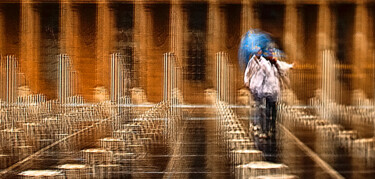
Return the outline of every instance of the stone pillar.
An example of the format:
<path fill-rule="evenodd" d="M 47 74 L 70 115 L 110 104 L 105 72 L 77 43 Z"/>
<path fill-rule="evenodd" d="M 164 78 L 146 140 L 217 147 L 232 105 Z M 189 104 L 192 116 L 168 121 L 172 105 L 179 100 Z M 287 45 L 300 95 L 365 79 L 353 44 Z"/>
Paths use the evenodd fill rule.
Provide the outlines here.
<path fill-rule="evenodd" d="M 96 25 L 97 9 L 97 4 L 87 4 L 73 3 L 73 1 L 63 1 L 61 7 L 62 7 L 61 14 L 61 34 L 60 38 L 61 42 L 61 52 L 67 54 L 70 58 L 72 62 L 72 67 L 75 72 L 76 70 L 76 77 L 78 85 L 76 88 L 79 95 L 82 95 L 85 100 L 92 101 L 94 100 L 94 90 L 96 86 L 96 71 L 97 65 L 96 46 L 97 41 L 96 37 L 97 31 Z"/>
<path fill-rule="evenodd" d="M 62 1 L 60 5 L 60 31 L 59 35 L 60 47 L 60 53 L 62 54 L 66 54 L 70 60 L 71 64 L 70 69 L 74 70 L 74 60 L 77 56 L 77 40 L 76 35 L 77 37 L 78 26 L 76 22 L 78 21 L 78 18 L 76 14 L 73 9 L 73 5 L 71 1 Z M 73 79 L 79 84 L 72 83 L 73 87 L 72 92 L 73 93 L 69 95 L 76 95 L 75 93 L 79 92 L 78 86 L 80 86 L 78 80 L 79 79 Z M 77 74 L 76 72 L 73 78 L 77 78 Z"/>
<path fill-rule="evenodd" d="M 23 0 L 21 6 L 21 35 L 20 33 L 21 38 L 20 57 L 20 63 L 22 71 L 25 72 L 26 80 L 32 92 L 38 93 L 44 87 L 41 85 L 40 68 L 39 70 L 40 47 L 40 18 L 36 8 L 35 8 L 33 3 L 29 0 Z"/>
<path fill-rule="evenodd" d="M 371 69 L 372 74 L 366 77 L 370 78 L 369 81 L 372 85 L 372 87 L 368 92 L 368 96 L 370 99 L 371 97 L 374 102 L 375 96 L 375 42 L 372 40 L 368 40 L 367 43 L 367 47 L 369 64 L 373 64 L 366 66 L 368 67 L 370 66 L 370 71 Z M 375 16 L 374 18 L 375 12 L 370 10 L 372 9 L 371 8 L 375 6 L 368 4 L 366 4 L 367 12 L 367 18 L 368 22 L 374 22 L 375 18 Z M 374 23 L 368 23 L 367 36 L 368 39 L 373 39 L 375 38 L 374 27 L 375 29 Z"/>
<path fill-rule="evenodd" d="M 96 86 L 103 86 L 108 92 L 110 88 L 110 54 L 113 53 L 113 49 L 114 43 L 113 43 L 115 39 L 113 31 L 114 27 L 114 16 L 112 11 L 110 9 L 109 4 L 106 0 L 105 2 L 98 3 L 97 12 L 97 28 L 96 53 L 98 62 L 96 72 L 96 81 L 97 79 Z"/>
<path fill-rule="evenodd" d="M 185 28 L 184 23 L 183 10 L 181 2 L 181 0 L 172 0 L 171 3 L 172 3 L 170 9 L 170 52 L 174 53 L 175 59 L 176 57 L 176 65 L 180 67 L 183 63 L 184 65 L 183 58 L 183 51 L 185 43 L 184 42 L 184 32 Z M 177 89 L 182 90 L 183 79 L 181 74 L 177 78 L 178 84 Z"/>
<path fill-rule="evenodd" d="M 72 3 L 69 1 L 62 1 L 62 2 L 60 6 L 61 10 L 60 11 L 60 38 L 59 36 L 60 42 L 60 52 L 64 54 L 67 54 L 70 58 L 74 58 L 76 55 L 75 48 L 77 41 L 76 43 L 75 33 L 73 33 L 77 31 L 77 24 L 73 23 L 77 21 L 77 19 L 76 15 L 73 10 Z"/>
<path fill-rule="evenodd" d="M 328 71 L 324 72 L 323 67 L 326 66 L 323 60 L 323 51 L 327 49 L 329 54 L 326 59 L 330 59 L 330 64 L 335 63 L 334 54 L 334 47 L 333 42 L 335 27 L 335 22 L 332 17 L 330 5 L 325 0 L 321 0 L 319 6 L 318 12 L 317 37 L 317 64 L 318 70 L 317 68 L 318 81 L 317 79 L 318 86 L 325 89 L 330 89 L 334 88 L 337 84 L 326 84 L 330 87 L 324 86 L 326 80 L 323 78 L 331 78 L 323 75 L 327 74 L 335 74 Z M 329 92 L 323 90 L 322 100 L 327 100 L 327 96 Z M 334 70 L 334 68 L 325 68 L 328 69 Z M 333 83 L 338 83 L 335 81 L 330 81 Z"/>
<path fill-rule="evenodd" d="M 5 46 L 6 46 L 5 43 L 6 42 L 5 39 L 6 33 L 5 35 L 6 31 L 5 20 L 4 15 L 3 8 L 4 7 L 0 6 L 0 55 L 5 55 L 6 51 Z"/>
<path fill-rule="evenodd" d="M 173 0 L 171 1 L 170 16 L 170 44 L 170 51 L 175 54 L 175 58 L 176 56 L 179 63 L 182 63 L 183 50 L 184 40 L 183 36 L 184 28 L 183 9 L 182 10 L 181 0 Z"/>
<path fill-rule="evenodd" d="M 365 68 L 370 62 L 368 58 L 369 57 L 368 48 L 368 40 L 369 42 L 368 35 L 369 21 L 367 9 L 365 2 L 365 0 L 361 0 L 356 2 L 354 25 L 353 47 L 354 51 L 354 57 L 351 61 L 354 68 L 353 74 L 355 74 L 352 82 L 352 86 L 357 89 L 365 90 L 368 89 L 373 81 L 371 78 L 367 78 Z"/>
<path fill-rule="evenodd" d="M 148 41 L 149 33 L 148 29 L 150 24 L 145 5 L 142 1 L 136 1 L 134 5 L 134 32 L 135 52 L 135 59 L 139 62 L 135 64 L 135 70 L 138 71 L 139 75 L 139 84 L 141 88 L 146 88 L 147 86 L 147 52 Z M 161 58 L 162 60 L 162 55 Z"/>
<path fill-rule="evenodd" d="M 288 61 L 292 61 L 294 62 L 300 59 L 297 59 L 297 55 L 298 51 L 302 51 L 298 43 L 298 17 L 296 4 L 295 0 L 288 0 L 286 3 L 285 15 L 284 22 L 284 45 L 285 51 L 288 56 Z"/>
<path fill-rule="evenodd" d="M 333 47 L 332 45 L 333 31 L 332 27 L 334 27 L 332 24 L 332 16 L 329 4 L 324 0 L 322 0 L 319 5 L 318 14 L 318 26 L 317 33 L 318 31 L 317 37 L 317 41 L 318 49 L 317 47 L 318 59 L 318 64 L 322 64 L 322 53 L 321 55 L 322 50 L 328 49 L 332 49 Z"/>
<path fill-rule="evenodd" d="M 222 29 L 222 14 L 220 10 L 220 2 L 217 0 L 209 0 L 207 23 L 208 23 L 207 44 L 208 50 L 206 62 L 206 76 L 207 84 L 212 85 L 216 85 L 214 77 L 215 77 L 215 69 L 216 65 L 215 54 L 220 51 L 223 50 L 223 34 L 224 34 Z"/>
<path fill-rule="evenodd" d="M 242 0 L 241 2 L 242 6 L 241 15 L 241 34 L 243 34 L 247 32 L 250 28 L 259 28 L 259 22 L 255 15 L 254 8 L 254 4 L 253 0 Z"/>
<path fill-rule="evenodd" d="M 288 58 L 286 59 L 288 62 L 297 64 L 302 66 L 306 62 L 303 56 L 304 48 L 308 47 L 303 47 L 302 42 L 303 31 L 301 31 L 302 27 L 301 23 L 309 23 L 307 22 L 301 22 L 300 14 L 298 14 L 297 4 L 296 0 L 287 0 L 285 5 L 284 28 L 283 42 L 284 50 Z M 307 80 L 303 78 L 301 80 L 301 74 L 307 73 L 301 69 L 294 70 L 290 74 L 290 85 L 297 95 L 307 96 L 311 91 L 308 90 L 297 90 L 301 88 L 306 89 L 306 86 L 304 86 L 304 82 Z"/>

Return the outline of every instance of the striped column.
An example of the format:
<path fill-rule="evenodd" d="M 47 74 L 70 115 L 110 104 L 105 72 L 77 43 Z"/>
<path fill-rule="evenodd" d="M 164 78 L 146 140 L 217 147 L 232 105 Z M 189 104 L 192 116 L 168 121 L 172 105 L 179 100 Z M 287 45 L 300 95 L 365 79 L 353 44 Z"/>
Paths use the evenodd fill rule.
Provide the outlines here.
<path fill-rule="evenodd" d="M 182 4 L 181 0 L 173 0 L 171 5 L 170 12 L 170 48 L 172 53 L 169 54 L 173 55 L 174 60 L 174 63 L 179 64 L 174 68 L 177 68 L 176 81 L 176 86 L 175 95 L 179 95 L 178 94 L 179 90 L 183 90 L 183 79 L 181 66 L 187 62 L 181 61 L 184 59 L 183 56 L 183 48 L 184 50 L 186 44 L 184 38 L 184 33 L 186 26 L 184 26 L 184 18 Z M 178 98 L 177 96 L 175 97 Z"/>
<path fill-rule="evenodd" d="M 369 79 L 366 75 L 366 66 L 372 61 L 369 61 L 368 44 L 369 39 L 368 34 L 369 25 L 368 10 L 365 3 L 365 0 L 361 0 L 356 2 L 354 22 L 354 28 L 353 45 L 355 57 L 352 61 L 354 69 L 353 73 L 356 74 L 352 80 L 352 87 L 359 89 L 369 92 L 371 87 L 372 81 L 371 76 Z"/>
<path fill-rule="evenodd" d="M 180 69 L 177 64 L 177 59 L 176 59 L 174 54 L 169 52 L 164 54 L 164 73 L 163 92 L 163 100 L 171 102 L 172 104 L 175 103 L 177 104 L 176 98 L 178 97 L 174 96 L 173 97 L 173 92 L 179 87 L 181 82 L 179 80 L 180 73 L 179 71 Z"/>
<path fill-rule="evenodd" d="M 7 56 L 6 59 L 6 102 L 9 104 L 16 102 L 17 96 L 17 89 L 18 67 L 18 63 L 15 58 L 14 56 Z"/>
<path fill-rule="evenodd" d="M 228 65 L 228 54 L 224 52 L 218 52 L 220 53 L 216 53 L 216 78 L 217 96 L 217 100 L 226 102 L 228 103 L 232 101 L 231 97 L 231 93 L 234 93 L 234 91 L 231 91 L 231 83 L 230 79 L 231 65 Z"/>
<path fill-rule="evenodd" d="M 36 8 L 34 7 L 34 3 L 30 0 L 22 0 L 21 7 L 21 31 L 20 35 L 21 39 L 20 52 L 20 65 L 24 67 L 22 67 L 29 85 L 31 89 L 31 91 L 38 92 L 42 89 L 39 65 L 40 51 L 40 18 Z"/>
<path fill-rule="evenodd" d="M 322 67 L 322 85 L 321 83 L 322 89 L 323 115 L 322 117 L 326 119 L 330 119 L 330 115 L 328 111 L 330 109 L 329 107 L 329 103 L 335 100 L 336 86 L 336 82 L 337 80 L 336 75 L 336 71 L 335 67 L 336 63 L 335 57 L 332 50 L 324 50 L 322 53 L 323 62 Z"/>
<path fill-rule="evenodd" d="M 5 45 L 6 27 L 3 7 L 0 4 L 0 55 L 5 55 L 6 51 Z"/>
<path fill-rule="evenodd" d="M 333 31 L 335 26 L 332 21 L 332 17 L 330 5 L 325 0 L 321 0 L 319 6 L 318 13 L 317 46 L 317 58 L 318 56 L 317 62 L 317 66 L 323 68 L 318 68 L 317 72 L 321 79 L 317 81 L 319 85 L 317 85 L 322 87 L 322 101 L 326 101 L 328 99 L 332 99 L 332 96 L 330 94 L 331 88 L 336 84 L 332 84 L 329 82 L 336 83 L 335 81 L 330 81 L 328 76 L 331 72 L 332 69 L 330 65 L 332 61 L 331 58 L 333 58 L 334 51 L 333 50 L 333 35 L 334 35 Z"/>
<path fill-rule="evenodd" d="M 145 6 L 144 2 L 140 1 L 135 1 L 134 8 L 134 38 L 135 46 L 135 57 L 139 61 L 138 66 L 134 67 L 138 71 L 139 77 L 139 83 L 140 87 L 147 87 L 147 53 L 148 41 L 149 33 L 149 29 L 151 29 L 147 27 L 151 24 L 148 24 L 149 15 L 147 13 L 147 9 Z"/>
<path fill-rule="evenodd" d="M 69 70 L 71 68 L 71 64 L 70 58 L 74 59 L 77 56 L 76 51 L 77 43 L 77 39 L 74 32 L 77 32 L 78 26 L 73 22 L 77 22 L 77 16 L 73 10 L 73 5 L 70 0 L 65 1 L 61 1 L 60 8 L 60 34 L 59 38 L 60 44 L 60 52 L 63 53 L 57 57 L 59 58 L 58 65 L 58 98 L 61 103 L 67 103 L 68 97 L 78 92 L 78 88 L 77 73 Z M 69 76 L 74 79 L 70 83 Z"/>
<path fill-rule="evenodd" d="M 110 55 L 113 49 L 114 43 L 115 38 L 113 33 L 114 25 L 114 18 L 113 11 L 111 11 L 110 6 L 107 0 L 103 2 L 101 1 L 97 6 L 97 36 L 96 45 L 97 57 L 98 63 L 96 71 L 96 81 L 97 79 L 96 86 L 104 86 L 105 90 L 110 88 L 109 80 L 110 76 L 109 77 L 110 71 Z"/>
<path fill-rule="evenodd" d="M 209 2 L 207 22 L 208 22 L 208 34 L 207 32 L 208 37 L 207 39 L 208 45 L 207 43 L 208 50 L 206 62 L 206 74 L 208 82 L 209 83 L 213 83 L 211 84 L 215 85 L 215 79 L 212 78 L 215 76 L 215 69 L 212 67 L 215 67 L 215 54 L 223 49 L 223 37 L 222 20 L 222 16 L 223 16 L 220 10 L 220 2 L 217 0 L 210 0 Z"/>
<path fill-rule="evenodd" d="M 124 71 L 122 67 L 123 67 L 123 62 L 120 57 L 120 54 L 114 53 L 116 54 L 111 54 L 111 101 L 117 103 L 118 103 L 120 99 L 122 96 L 124 88 L 123 87 L 123 82 L 124 76 L 123 71 Z"/>
<path fill-rule="evenodd" d="M 184 39 L 183 37 L 184 27 L 183 10 L 181 6 L 181 0 L 172 0 L 171 2 L 170 15 L 170 39 L 171 37 L 170 43 L 170 47 L 171 51 L 177 58 L 177 60 L 182 60 Z M 182 63 L 181 61 L 178 63 Z"/>
<path fill-rule="evenodd" d="M 6 64 L 3 56 L 0 56 L 0 102 L 2 101 L 6 101 Z"/>
<path fill-rule="evenodd" d="M 76 39 L 74 33 L 76 30 L 77 32 L 77 25 L 73 23 L 78 20 L 73 10 L 73 6 L 70 0 L 63 0 L 65 1 L 61 1 L 60 8 L 60 38 L 60 48 L 62 53 L 67 54 L 71 57 L 73 58 L 76 56 L 75 51 L 76 43 Z"/>
<path fill-rule="evenodd" d="M 76 76 L 77 76 L 75 71 L 73 71 L 71 65 L 72 67 L 71 61 L 67 55 L 65 54 L 60 54 L 58 57 L 58 98 L 61 104 L 69 103 L 68 98 L 76 94 L 77 83 Z"/>
<path fill-rule="evenodd" d="M 181 109 L 176 106 L 180 103 L 178 94 L 179 92 L 179 86 L 183 83 L 180 81 L 181 77 L 181 69 L 179 66 L 174 54 L 169 52 L 164 54 L 164 65 L 163 94 L 163 99 L 165 103 L 169 104 L 168 113 L 168 117 L 166 125 L 167 129 L 166 130 L 167 136 L 171 141 L 169 142 L 174 143 L 178 139 L 177 137 L 179 118 L 178 116 L 181 115 Z"/>

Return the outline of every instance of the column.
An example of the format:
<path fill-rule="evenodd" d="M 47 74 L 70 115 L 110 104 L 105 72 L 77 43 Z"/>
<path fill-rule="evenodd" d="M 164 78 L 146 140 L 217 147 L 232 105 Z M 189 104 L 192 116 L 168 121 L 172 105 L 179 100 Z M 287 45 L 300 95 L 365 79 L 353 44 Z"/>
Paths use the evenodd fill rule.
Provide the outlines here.
<path fill-rule="evenodd" d="M 208 50 L 206 62 L 206 79 L 208 84 L 216 85 L 215 84 L 215 69 L 216 65 L 215 54 L 220 51 L 223 50 L 223 40 L 222 15 L 220 11 L 220 5 L 218 0 L 209 0 L 207 23 L 208 23 L 207 44 Z"/>
<path fill-rule="evenodd" d="M 302 56 L 303 48 L 304 48 L 301 44 L 301 33 L 299 33 L 299 29 L 301 23 L 298 14 L 296 0 L 287 0 L 285 5 L 284 28 L 284 35 L 283 40 L 284 50 L 288 57 L 287 62 L 293 63 L 301 65 L 305 62 Z M 292 89 L 298 89 L 294 92 L 297 94 L 302 94 L 305 96 L 312 91 L 305 90 L 303 91 L 299 90 L 303 83 L 306 79 L 302 79 L 299 72 L 306 73 L 301 69 L 296 69 L 295 73 L 290 73 L 291 83 L 290 85 Z"/>
<path fill-rule="evenodd" d="M 147 85 L 146 94 L 149 101 L 154 102 L 158 102 L 162 100 L 162 93 L 163 89 L 161 84 L 163 83 L 163 74 L 161 70 L 163 67 L 162 59 L 165 52 L 170 50 L 170 36 L 169 38 L 170 24 L 170 7 L 166 4 L 156 4 L 158 5 L 150 4 L 146 4 L 146 13 L 147 29 L 146 36 L 143 36 L 143 38 L 147 38 L 147 68 Z M 144 69 L 144 66 L 140 67 Z"/>
<path fill-rule="evenodd" d="M 368 44 L 367 44 L 369 40 L 368 35 L 369 21 L 367 9 L 365 2 L 365 0 L 361 0 L 356 2 L 354 25 L 353 45 L 355 57 L 354 59 L 351 59 L 354 70 L 353 72 L 355 75 L 352 82 L 352 86 L 357 89 L 364 90 L 364 92 L 367 88 L 370 93 L 370 86 L 373 82 L 372 78 L 367 78 L 365 68 L 369 64 L 368 53 Z"/>
<path fill-rule="evenodd" d="M 114 43 L 115 38 L 113 33 L 114 25 L 114 16 L 112 11 L 110 9 L 109 4 L 106 0 L 105 2 L 98 3 L 97 12 L 97 39 L 96 41 L 97 45 L 96 50 L 97 58 L 98 62 L 96 72 L 96 80 L 97 80 L 96 84 L 98 87 L 102 87 L 109 92 L 110 86 L 110 54 L 114 52 L 112 51 Z"/>
<path fill-rule="evenodd" d="M 5 55 L 6 52 L 5 47 L 5 41 L 6 43 L 5 39 L 6 33 L 5 35 L 6 31 L 5 20 L 4 15 L 3 8 L 4 7 L 0 6 L 0 55 Z"/>
<path fill-rule="evenodd" d="M 31 91 L 35 93 L 39 93 L 43 86 L 41 86 L 41 80 L 39 67 L 40 47 L 40 18 L 38 13 L 31 0 L 23 0 L 21 6 L 21 40 L 20 55 L 19 59 L 22 71 L 25 72 L 26 79 L 27 83 L 30 87 Z"/>
<path fill-rule="evenodd" d="M 289 61 L 295 62 L 301 58 L 297 58 L 297 55 L 298 51 L 301 51 L 298 42 L 298 17 L 296 4 L 295 0 L 288 0 L 286 3 L 285 15 L 284 22 L 284 46 L 286 54 L 288 55 Z"/>
<path fill-rule="evenodd" d="M 330 68 L 330 66 L 335 64 L 333 45 L 333 38 L 334 34 L 335 26 L 332 16 L 330 6 L 325 0 L 321 0 L 319 4 L 318 15 L 317 34 L 317 46 L 318 44 L 317 51 L 317 68 L 318 66 L 317 72 L 318 78 L 317 82 L 317 86 L 320 86 L 322 88 L 322 99 L 320 100 L 326 101 L 328 96 L 330 96 L 330 91 L 324 91 L 324 89 L 332 89 L 337 85 L 335 81 L 326 81 L 332 78 L 324 75 L 331 74 L 336 74 L 330 70 L 336 69 L 334 68 Z M 326 55 L 322 55 L 324 50 Z M 326 59 L 325 61 L 322 59 Z"/>
<path fill-rule="evenodd" d="M 74 11 L 73 9 L 73 5 L 71 1 L 67 0 L 68 1 L 61 1 L 60 8 L 60 34 L 59 38 L 60 44 L 60 53 L 62 54 L 66 54 L 69 59 L 70 69 L 74 71 L 74 60 L 77 56 L 77 40 L 76 35 L 78 30 L 77 20 L 77 16 Z M 68 95 L 75 95 L 79 92 L 78 87 L 79 82 L 77 78 L 77 73 L 73 73 L 75 74 L 73 76 L 72 74 L 73 82 L 71 91 L 72 93 Z"/>
<path fill-rule="evenodd" d="M 85 100 L 92 102 L 94 101 L 94 89 L 97 87 L 96 82 L 97 57 L 96 52 L 97 38 L 96 33 L 97 35 L 97 4 L 93 3 L 73 3 L 73 1 L 65 2 L 63 2 L 61 14 L 62 13 L 61 34 L 62 53 L 67 53 L 71 60 L 73 70 L 77 71 L 76 75 L 78 86 L 76 86 L 78 95 L 82 95 Z"/>
<path fill-rule="evenodd" d="M 77 56 L 72 59 L 74 67 L 78 72 L 78 78 L 80 93 L 86 101 L 94 102 L 94 92 L 97 85 L 97 71 L 98 61 L 96 51 L 97 53 L 97 38 L 96 34 L 98 34 L 97 22 L 98 14 L 98 4 L 94 3 L 86 3 L 84 4 L 77 4 L 78 17 L 78 28 L 79 30 L 77 34 L 78 43 L 77 50 Z"/>
<path fill-rule="evenodd" d="M 333 30 L 334 25 L 332 25 L 332 16 L 329 4 L 324 0 L 322 0 L 319 5 L 318 14 L 318 26 L 317 33 L 318 31 L 317 38 L 317 43 L 318 47 L 317 49 L 318 57 L 318 61 L 320 65 L 322 62 L 322 53 L 321 55 L 322 50 L 328 49 L 332 49 L 333 48 L 332 43 L 333 33 L 332 33 L 334 29 Z"/>
<path fill-rule="evenodd" d="M 170 48 L 170 52 L 174 53 L 174 57 L 176 58 L 176 65 L 179 67 L 184 64 L 183 59 L 184 39 L 184 32 L 185 28 L 184 23 L 183 9 L 182 7 L 181 0 L 172 0 L 170 10 Z M 183 79 L 182 75 L 180 75 L 176 77 L 178 82 L 177 89 L 182 90 L 183 83 Z"/>
<path fill-rule="evenodd" d="M 147 51 L 149 32 L 148 33 L 149 25 L 149 21 L 150 21 L 148 17 L 145 5 L 142 1 L 136 1 L 134 5 L 134 27 L 135 57 L 137 61 L 138 59 L 138 63 L 135 64 L 135 70 L 138 71 L 139 83 L 140 87 L 145 89 L 146 91 L 147 83 Z"/>
<path fill-rule="evenodd" d="M 241 15 L 241 34 L 243 34 L 247 32 L 250 28 L 259 28 L 259 22 L 255 15 L 254 8 L 254 4 L 253 0 L 242 0 L 241 2 L 242 6 Z"/>
<path fill-rule="evenodd" d="M 181 6 L 181 0 L 172 0 L 171 2 L 170 15 L 170 43 L 170 51 L 175 54 L 175 57 L 177 57 L 177 61 L 181 64 L 182 64 L 183 44 L 184 39 L 183 36 L 184 29 L 183 14 L 183 10 Z"/>
<path fill-rule="evenodd" d="M 369 92 L 369 98 L 372 98 L 373 101 L 375 101 L 374 98 L 375 100 L 375 43 L 373 40 L 369 40 L 375 38 L 374 29 L 374 23 L 370 23 L 373 22 L 374 22 L 375 18 L 375 16 L 374 18 L 375 12 L 371 10 L 368 10 L 372 7 L 371 6 L 370 4 L 366 4 L 367 12 L 367 18 L 368 22 L 371 22 L 368 24 L 367 35 L 368 35 L 367 38 L 369 39 L 367 43 L 367 46 L 369 65 L 367 66 L 371 66 L 371 70 L 372 74 L 368 76 L 370 79 L 369 81 L 372 85 L 372 87 Z"/>
<path fill-rule="evenodd" d="M 74 58 L 76 55 L 75 48 L 77 41 L 76 43 L 75 33 L 73 32 L 77 32 L 77 24 L 73 23 L 77 21 L 77 18 L 73 10 L 72 3 L 68 0 L 64 1 L 61 1 L 60 9 L 60 38 L 59 36 L 60 42 L 60 49 L 61 53 L 66 54 L 71 58 Z"/>
<path fill-rule="evenodd" d="M 6 29 L 5 16 L 4 18 L 5 13 L 3 12 L 4 10 L 4 8 L 1 4 L 0 9 L 0 100 L 5 101 L 6 99 L 6 73 L 5 64 L 6 66 L 5 56 L 7 52 L 6 51 L 6 43 L 5 45 L 6 39 Z"/>

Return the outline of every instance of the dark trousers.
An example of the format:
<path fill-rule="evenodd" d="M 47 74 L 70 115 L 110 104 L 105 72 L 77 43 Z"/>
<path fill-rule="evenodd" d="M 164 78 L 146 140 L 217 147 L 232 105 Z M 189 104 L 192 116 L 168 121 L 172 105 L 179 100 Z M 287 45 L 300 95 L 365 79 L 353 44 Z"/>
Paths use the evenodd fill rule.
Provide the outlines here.
<path fill-rule="evenodd" d="M 266 133 L 271 132 L 269 131 L 275 132 L 276 128 L 276 120 L 277 112 L 276 101 L 271 100 L 266 98 L 266 101 L 265 118 L 263 118 L 262 123 L 262 129 L 264 133 Z"/>

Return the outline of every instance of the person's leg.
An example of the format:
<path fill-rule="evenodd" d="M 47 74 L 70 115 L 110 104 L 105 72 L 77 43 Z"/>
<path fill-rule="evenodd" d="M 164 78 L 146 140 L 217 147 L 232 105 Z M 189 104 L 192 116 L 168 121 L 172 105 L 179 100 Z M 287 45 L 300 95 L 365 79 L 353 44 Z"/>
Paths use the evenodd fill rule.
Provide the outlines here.
<path fill-rule="evenodd" d="M 268 100 L 267 101 L 267 115 L 268 125 L 269 123 L 268 127 L 268 131 L 266 132 L 272 132 L 272 134 L 275 134 L 276 125 L 277 109 L 276 105 L 276 101 L 275 101 L 271 99 L 270 99 Z"/>
<path fill-rule="evenodd" d="M 260 115 L 259 120 L 261 129 L 261 133 L 264 134 L 266 130 L 266 106 L 265 102 L 266 104 L 264 97 L 261 101 L 261 105 L 259 107 L 260 111 Z"/>
<path fill-rule="evenodd" d="M 273 102 L 272 103 L 272 118 L 271 125 L 271 129 L 274 134 L 276 133 L 276 124 L 277 112 L 277 108 L 276 101 L 275 101 Z"/>
<path fill-rule="evenodd" d="M 261 103 L 258 99 L 256 102 L 256 106 L 254 122 L 254 126 L 260 125 L 261 111 L 261 107 L 260 109 Z"/>
<path fill-rule="evenodd" d="M 261 109 L 262 103 L 262 99 L 259 98 L 255 95 L 253 95 L 253 98 L 255 102 L 256 107 L 255 105 L 255 108 L 253 118 L 253 126 L 255 127 L 254 129 L 259 127 L 261 128 L 262 111 L 262 107 Z"/>
<path fill-rule="evenodd" d="M 266 119 L 265 117 L 266 122 L 265 131 L 263 131 L 267 134 L 269 133 L 271 125 L 270 127 L 270 125 L 272 118 L 272 102 L 271 100 L 267 98 L 266 101 Z"/>

